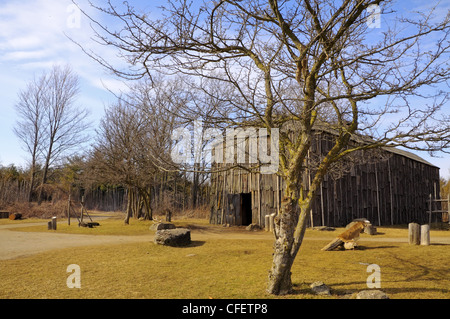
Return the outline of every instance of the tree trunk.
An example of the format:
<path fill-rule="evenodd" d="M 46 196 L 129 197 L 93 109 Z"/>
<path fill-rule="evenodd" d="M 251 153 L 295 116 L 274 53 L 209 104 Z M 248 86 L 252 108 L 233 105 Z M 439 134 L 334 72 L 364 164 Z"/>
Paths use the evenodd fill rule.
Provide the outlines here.
<path fill-rule="evenodd" d="M 132 192 L 131 188 L 128 188 L 127 200 L 127 204 L 126 215 L 124 220 L 124 224 L 128 225 L 129 224 L 129 220 L 132 214 Z"/>
<path fill-rule="evenodd" d="M 31 203 L 32 201 L 32 196 L 34 191 L 35 175 L 36 175 L 35 170 L 35 165 L 34 162 L 31 166 L 31 170 L 30 174 L 31 176 L 30 181 L 30 185 L 28 195 L 28 202 Z"/>
<path fill-rule="evenodd" d="M 41 205 L 43 198 L 42 199 L 42 194 L 44 186 L 47 182 L 48 171 L 52 154 L 53 144 L 53 140 L 51 140 L 50 143 L 44 167 L 42 180 L 40 190 L 39 188 L 38 201 L 38 205 Z"/>
<path fill-rule="evenodd" d="M 282 204 L 281 214 L 275 217 L 275 237 L 273 259 L 272 267 L 269 273 L 268 284 L 268 292 L 272 294 L 279 295 L 287 294 L 292 291 L 291 268 L 301 243 L 306 225 L 306 217 L 307 210 L 302 208 L 300 216 L 297 210 L 297 200 L 284 197 Z"/>
<path fill-rule="evenodd" d="M 288 187 L 286 194 L 281 204 L 280 214 L 275 217 L 274 222 L 274 230 L 275 238 L 272 268 L 269 272 L 268 281 L 268 292 L 275 295 L 284 295 L 290 293 L 292 289 L 291 272 L 291 268 L 301 245 L 304 235 L 306 229 L 307 217 L 309 213 L 314 191 L 311 197 L 305 198 L 304 196 L 300 199 L 295 194 L 299 192 L 289 192 L 294 187 Z"/>

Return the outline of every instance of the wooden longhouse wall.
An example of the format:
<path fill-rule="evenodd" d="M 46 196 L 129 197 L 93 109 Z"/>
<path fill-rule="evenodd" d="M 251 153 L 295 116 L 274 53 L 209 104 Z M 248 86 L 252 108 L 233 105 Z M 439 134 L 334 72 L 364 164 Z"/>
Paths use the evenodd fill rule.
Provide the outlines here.
<path fill-rule="evenodd" d="M 414 154 L 396 149 L 383 150 L 386 155 L 383 159 L 375 162 L 356 164 L 341 176 L 333 178 L 329 173 L 324 179 L 322 186 L 314 200 L 309 218 L 309 226 L 322 226 L 343 227 L 356 218 L 367 218 L 374 225 L 385 225 L 404 224 L 414 221 L 424 224 L 428 222 L 428 206 L 427 202 L 430 193 L 439 199 L 439 169 Z M 246 225 L 254 223 L 265 227 L 265 216 L 278 212 L 285 184 L 282 178 L 274 174 L 249 173 L 242 169 L 234 169 L 212 174 L 211 179 L 213 195 L 210 218 L 210 223 L 217 224 Z M 318 133 L 310 151 L 325 154 L 332 145 L 331 139 L 323 134 Z M 305 181 L 311 180 L 313 176 L 303 175 Z"/>

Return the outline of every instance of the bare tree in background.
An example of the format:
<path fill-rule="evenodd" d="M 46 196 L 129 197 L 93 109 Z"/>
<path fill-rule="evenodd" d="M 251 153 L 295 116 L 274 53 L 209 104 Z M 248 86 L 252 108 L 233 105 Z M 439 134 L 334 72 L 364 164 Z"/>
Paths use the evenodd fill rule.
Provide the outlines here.
<path fill-rule="evenodd" d="M 303 240 L 309 210 L 321 182 L 331 166 L 357 150 L 391 146 L 403 146 L 414 150 L 448 151 L 450 143 L 450 119 L 444 107 L 448 108 L 449 52 L 449 14 L 432 8 L 429 12 L 405 13 L 389 13 L 388 6 L 392 2 L 363 0 L 353 1 L 314 0 L 292 1 L 264 0 L 229 0 L 207 1 L 200 5 L 183 0 L 171 0 L 160 6 L 160 14 L 145 14 L 125 2 L 121 7 L 108 1 L 108 7 L 96 7 L 100 12 L 117 19 L 120 31 L 93 20 L 99 42 L 118 49 L 131 67 L 127 70 L 120 70 L 93 52 L 86 52 L 107 68 L 126 78 L 153 77 L 156 72 L 167 74 L 181 73 L 192 76 L 192 91 L 202 91 L 221 102 L 215 118 L 210 119 L 198 107 L 193 114 L 203 114 L 203 120 L 211 123 L 266 128 L 270 134 L 272 128 L 280 128 L 279 149 L 279 174 L 285 179 L 286 187 L 280 211 L 275 220 L 275 235 L 273 261 L 268 280 L 268 291 L 273 294 L 286 294 L 292 290 L 291 268 Z M 302 179 L 308 152 L 312 144 L 314 131 L 323 125 L 334 132 L 334 145 L 317 163 L 310 186 L 305 184 Z M 215 81 L 232 90 L 228 98 L 218 95 L 204 84 Z M 381 13 L 382 33 L 370 27 L 374 5 Z M 372 135 L 363 143 L 355 144 L 350 141 L 362 135 Z M 294 123 L 295 135 L 281 129 L 288 123 Z"/>
<path fill-rule="evenodd" d="M 30 156 L 30 185 L 28 195 L 28 201 L 31 202 L 35 187 L 35 181 L 37 170 L 37 166 L 42 152 L 46 132 L 43 124 L 44 122 L 44 94 L 46 87 L 46 79 L 45 75 L 39 78 L 35 78 L 27 84 L 27 88 L 19 92 L 18 97 L 18 101 L 15 107 L 19 119 L 17 121 L 14 128 L 14 133 L 17 135 L 24 145 L 25 149 Z"/>
<path fill-rule="evenodd" d="M 128 198 L 124 223 L 129 224 L 130 217 L 152 219 L 152 210 L 151 189 L 155 182 L 155 178 L 162 170 L 173 171 L 174 167 L 170 157 L 171 134 L 173 125 L 173 115 L 165 111 L 172 109 L 169 96 L 174 92 L 169 89 L 169 85 L 163 86 L 150 87 L 147 83 L 141 82 L 131 87 L 129 92 L 118 98 L 117 102 L 109 106 L 105 111 L 105 115 L 101 121 L 90 161 L 91 169 L 94 176 L 98 176 L 112 184 L 120 184 L 126 186 Z"/>
<path fill-rule="evenodd" d="M 16 107 L 19 117 L 15 130 L 16 135 L 23 141 L 31 156 L 31 186 L 29 197 L 30 201 L 33 193 L 37 162 L 42 162 L 42 175 L 37 198 L 39 205 L 43 199 L 43 190 L 48 178 L 49 168 L 64 157 L 69 155 L 87 141 L 86 131 L 89 126 L 87 121 L 88 111 L 74 103 L 79 92 L 79 83 L 78 76 L 68 67 L 54 66 L 51 70 L 28 84 L 26 89 L 19 94 L 19 101 Z"/>

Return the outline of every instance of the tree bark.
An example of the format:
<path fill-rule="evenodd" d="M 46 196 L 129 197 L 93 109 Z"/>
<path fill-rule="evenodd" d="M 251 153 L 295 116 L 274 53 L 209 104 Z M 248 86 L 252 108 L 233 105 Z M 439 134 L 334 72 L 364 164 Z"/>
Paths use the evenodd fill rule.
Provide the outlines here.
<path fill-rule="evenodd" d="M 275 218 L 275 237 L 273 259 L 272 267 L 269 273 L 268 284 L 268 292 L 275 295 L 282 295 L 290 293 L 292 289 L 291 268 L 300 247 L 306 226 L 306 217 L 309 210 L 309 205 L 301 206 L 299 215 L 297 208 L 297 199 L 284 197 L 282 204 L 281 214 Z"/>
<path fill-rule="evenodd" d="M 132 192 L 131 188 L 128 188 L 127 201 L 127 207 L 124 222 L 124 224 L 128 225 L 129 224 L 129 220 L 132 214 Z"/>

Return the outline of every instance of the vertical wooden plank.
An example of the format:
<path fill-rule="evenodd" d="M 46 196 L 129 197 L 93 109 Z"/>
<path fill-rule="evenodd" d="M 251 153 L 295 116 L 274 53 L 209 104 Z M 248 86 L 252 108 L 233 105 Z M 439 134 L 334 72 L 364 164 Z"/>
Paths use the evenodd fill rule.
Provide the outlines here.
<path fill-rule="evenodd" d="M 388 160 L 388 175 L 390 194 L 390 203 L 391 225 L 395 224 L 394 223 L 393 217 L 394 211 L 394 206 L 393 208 L 394 202 L 393 188 L 392 181 L 392 176 L 391 169 L 390 160 Z"/>
<path fill-rule="evenodd" d="M 375 182 L 376 192 L 377 210 L 378 222 L 378 226 L 381 226 L 381 222 L 380 205 L 380 197 L 379 193 L 380 191 L 379 187 L 378 176 L 377 163 L 375 163 Z"/>

